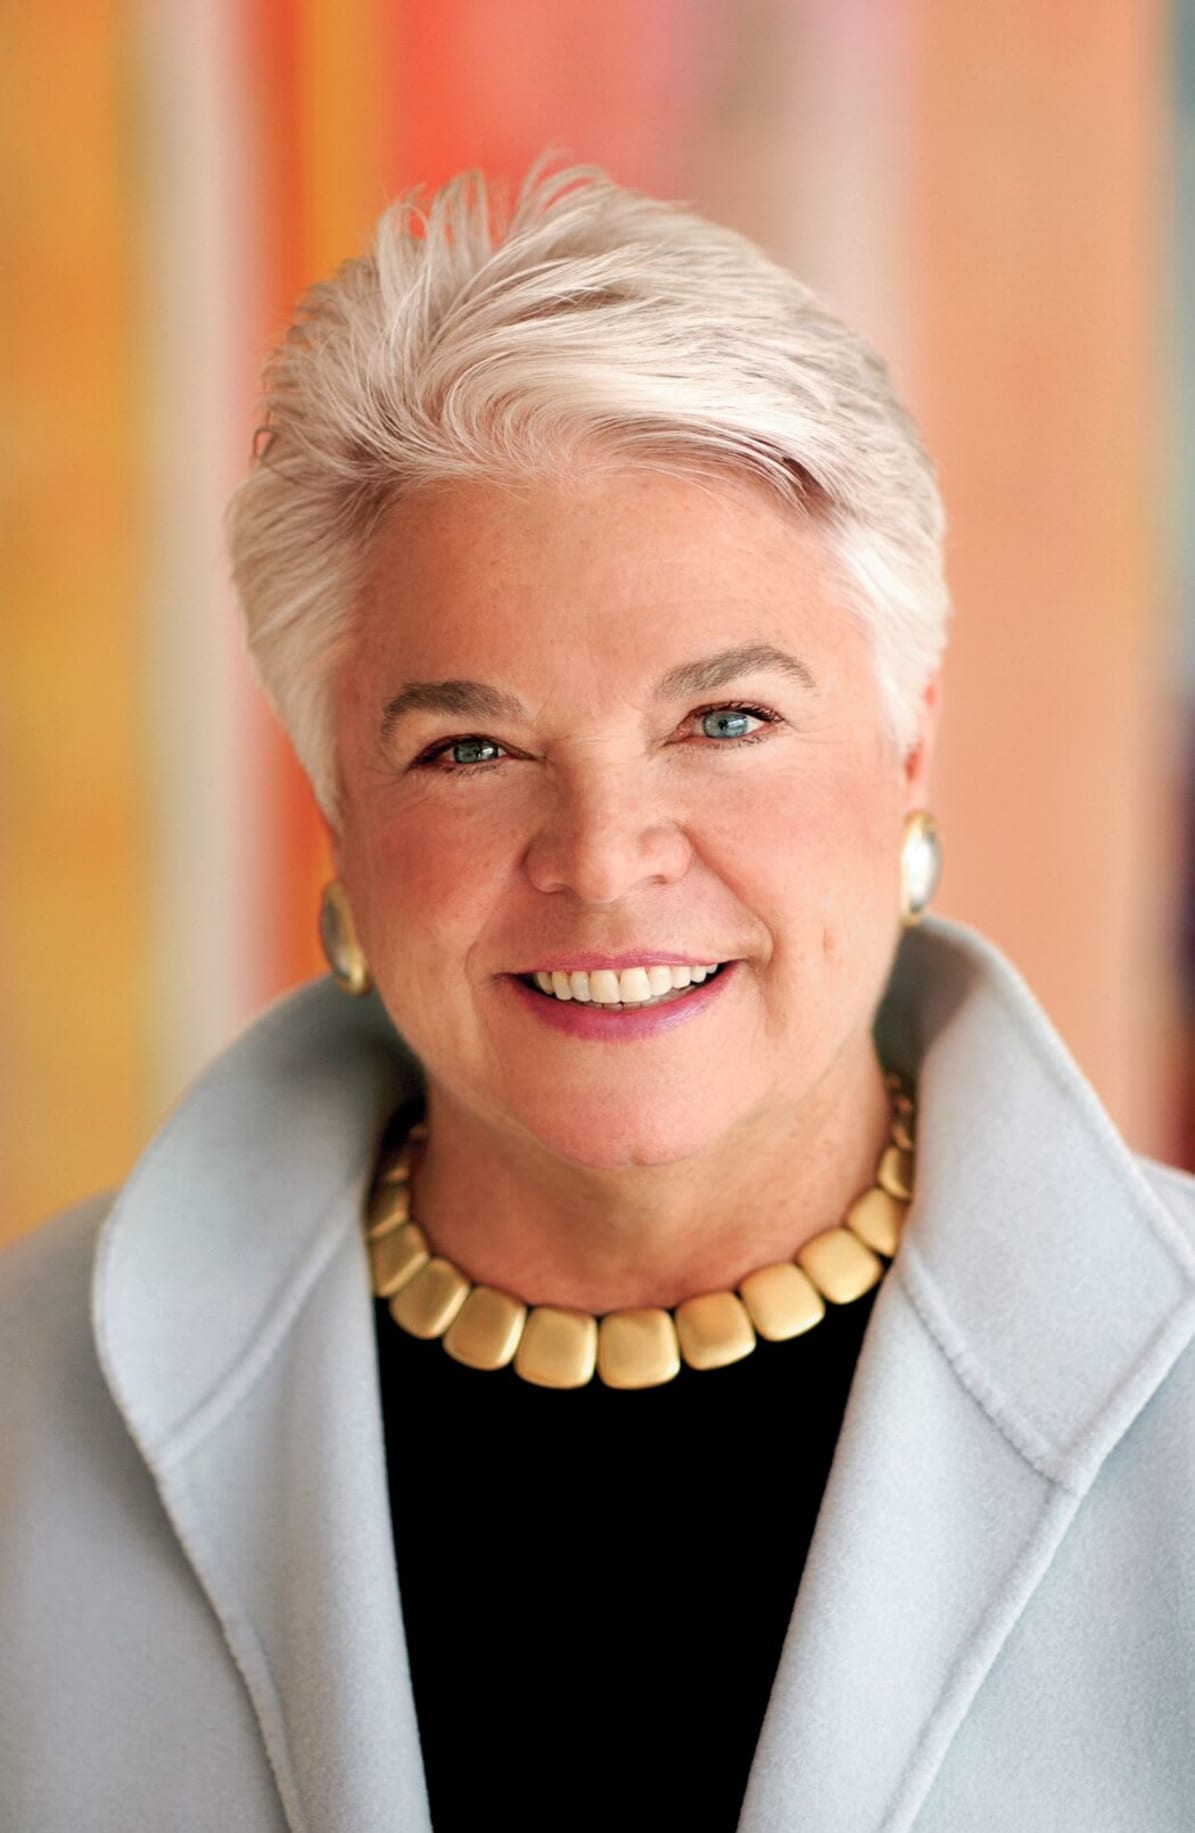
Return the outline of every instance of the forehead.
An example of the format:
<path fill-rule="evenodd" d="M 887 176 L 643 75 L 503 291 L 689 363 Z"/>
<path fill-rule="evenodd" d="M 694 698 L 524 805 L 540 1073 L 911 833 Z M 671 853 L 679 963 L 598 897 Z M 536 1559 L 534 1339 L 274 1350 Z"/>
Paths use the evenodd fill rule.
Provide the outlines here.
<path fill-rule="evenodd" d="M 376 659 L 402 656 L 405 672 L 477 672 L 480 661 L 495 666 L 529 651 L 575 647 L 578 655 L 639 656 L 653 674 L 664 656 L 687 654 L 703 644 L 745 639 L 837 648 L 852 640 L 847 591 L 821 528 L 756 484 L 675 476 L 646 470 L 614 469 L 518 482 L 475 480 L 424 489 L 398 504 L 377 536 L 359 609 L 359 636 L 364 652 Z"/>

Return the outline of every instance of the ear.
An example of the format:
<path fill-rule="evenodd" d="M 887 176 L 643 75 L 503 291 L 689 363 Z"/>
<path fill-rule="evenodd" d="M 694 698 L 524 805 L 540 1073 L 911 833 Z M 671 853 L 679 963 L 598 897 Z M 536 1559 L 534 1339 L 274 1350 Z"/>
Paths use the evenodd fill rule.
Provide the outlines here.
<path fill-rule="evenodd" d="M 917 737 L 905 754 L 902 763 L 908 811 L 928 805 L 930 771 L 941 712 L 942 694 L 941 671 L 940 666 L 928 679 L 921 697 L 921 709 Z"/>

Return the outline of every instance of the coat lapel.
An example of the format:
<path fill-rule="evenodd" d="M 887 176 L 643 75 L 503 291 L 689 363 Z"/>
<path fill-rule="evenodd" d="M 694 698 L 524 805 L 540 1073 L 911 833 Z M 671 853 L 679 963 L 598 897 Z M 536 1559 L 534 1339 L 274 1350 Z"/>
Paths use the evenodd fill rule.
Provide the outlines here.
<path fill-rule="evenodd" d="M 951 1740 L 1103 1461 L 1195 1331 L 1195 1254 L 1147 1182 L 1024 985 L 1000 955 L 967 929 L 938 920 L 906 936 L 878 1025 L 882 1054 L 921 1082 L 917 1190 L 899 1255 L 873 1314 L 750 1781 L 742 1824 L 746 1833 L 799 1825 L 803 1833 L 892 1833 L 913 1826 Z"/>
<path fill-rule="evenodd" d="M 426 1833 L 430 1827 L 393 1559 L 368 1274 L 359 1228 L 360 1204 L 381 1124 L 416 1076 L 378 1006 L 352 1007 L 322 982 L 274 1010 L 199 1083 L 133 1174 L 105 1229 L 95 1276 L 95 1325 L 106 1376 L 220 1623 L 257 1715 L 292 1833 Z"/>

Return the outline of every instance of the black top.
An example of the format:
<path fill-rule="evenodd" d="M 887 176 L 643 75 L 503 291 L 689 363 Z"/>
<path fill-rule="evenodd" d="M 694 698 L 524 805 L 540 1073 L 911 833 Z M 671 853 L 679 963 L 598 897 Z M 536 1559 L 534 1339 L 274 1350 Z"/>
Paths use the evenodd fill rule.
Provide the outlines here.
<path fill-rule="evenodd" d="M 600 1385 L 562 1393 L 531 1387 L 513 1374 L 472 1371 L 399 1329 L 380 1300 L 375 1307 L 396 1555 L 434 1833 L 475 1833 L 507 1825 L 525 1833 L 634 1833 L 682 1827 L 686 1833 L 728 1833 L 734 1829 L 874 1294 L 867 1295 L 786 1345 L 761 1344 L 745 1361 L 717 1372 L 688 1371 L 664 1387 L 624 1393 Z"/>

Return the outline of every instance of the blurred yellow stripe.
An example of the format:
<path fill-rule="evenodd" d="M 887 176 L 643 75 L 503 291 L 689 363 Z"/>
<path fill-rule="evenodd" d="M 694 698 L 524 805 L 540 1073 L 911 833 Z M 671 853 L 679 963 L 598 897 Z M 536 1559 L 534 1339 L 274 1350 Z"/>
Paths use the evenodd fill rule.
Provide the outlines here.
<path fill-rule="evenodd" d="M 275 223 L 285 247 L 293 248 L 298 270 L 287 277 L 295 291 L 321 278 L 368 245 L 375 219 L 388 200 L 385 175 L 388 124 L 393 120 L 394 73 L 390 45 L 388 0 L 294 0 L 296 146 L 287 149 L 294 166 L 283 165 L 293 192 L 277 201 L 280 212 L 293 208 L 292 221 Z M 290 982 L 323 969 L 315 939 L 315 913 L 329 869 L 325 844 L 308 786 L 289 756 L 278 755 L 274 781 L 274 823 L 283 840 L 285 880 L 274 887 L 278 918 L 261 992 L 272 996 Z M 271 320 L 285 323 L 296 301 L 290 296 L 271 301 Z"/>
<path fill-rule="evenodd" d="M 0 122 L 0 166 L 8 280 L 0 293 L 0 341 L 8 471 L 0 561 L 3 649 L 0 690 L 3 772 L 0 805 L 0 1237 L 18 1232 L 64 1202 L 124 1174 L 142 1138 L 146 1116 L 145 836 L 138 796 L 137 376 L 127 8 L 120 0 L 45 0 L 36 7 L 6 7 Z"/>
<path fill-rule="evenodd" d="M 384 187 L 385 119 L 394 94 L 393 72 L 389 67 L 384 0 L 297 0 L 300 37 L 299 76 L 305 218 L 304 255 L 308 281 L 320 278 L 367 244 L 373 222 L 387 200 Z"/>

